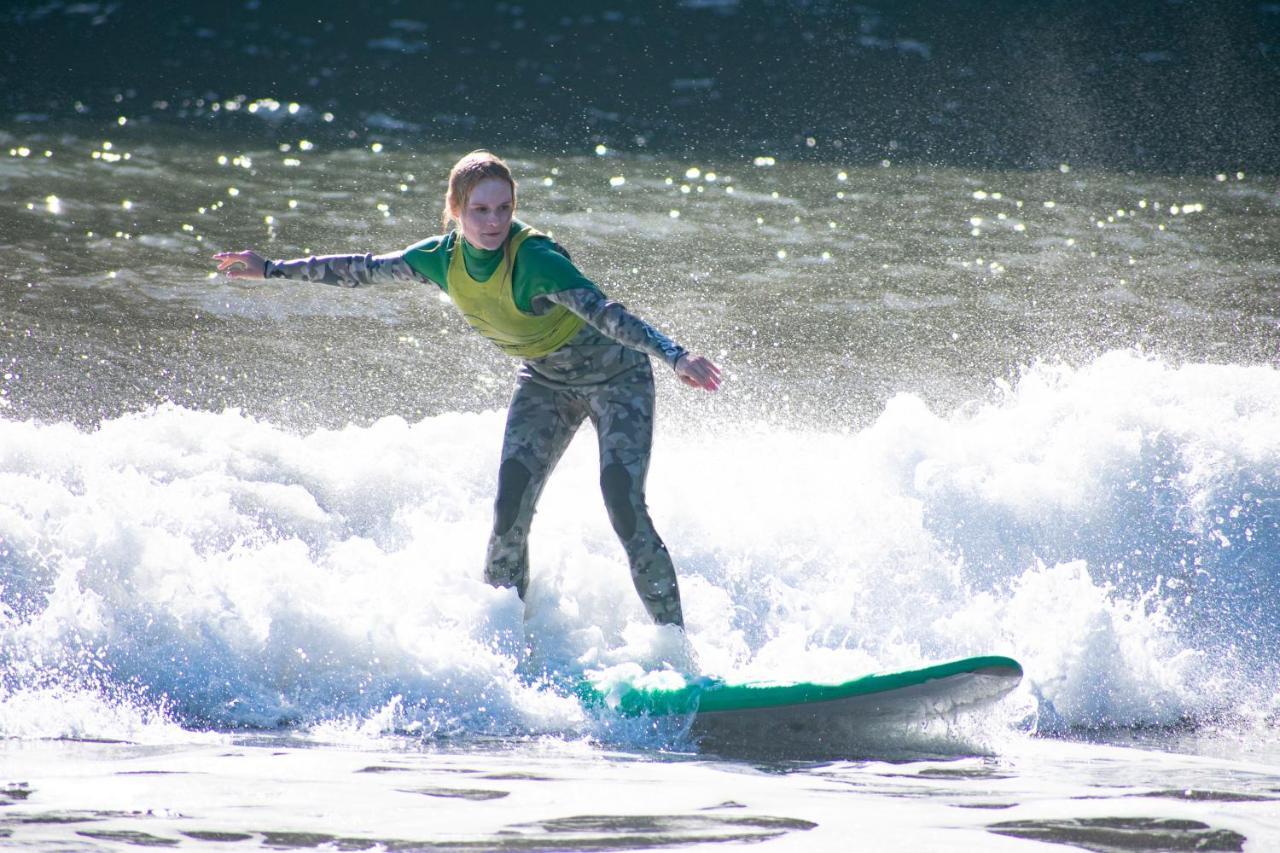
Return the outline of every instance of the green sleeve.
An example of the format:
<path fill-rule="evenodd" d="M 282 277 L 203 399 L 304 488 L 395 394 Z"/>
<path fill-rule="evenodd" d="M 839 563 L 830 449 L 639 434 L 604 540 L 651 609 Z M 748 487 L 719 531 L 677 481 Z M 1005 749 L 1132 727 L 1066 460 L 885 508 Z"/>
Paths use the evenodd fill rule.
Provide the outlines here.
<path fill-rule="evenodd" d="M 578 288 L 587 288 L 599 292 L 599 288 L 579 271 L 563 250 L 552 239 L 540 236 L 527 238 L 519 249 L 513 274 L 513 294 L 516 305 L 521 311 L 532 313 L 533 300 L 538 296 Z"/>
<path fill-rule="evenodd" d="M 415 272 L 437 284 L 441 289 L 447 292 L 447 278 L 451 253 L 456 237 L 456 231 L 443 235 L 430 237 L 408 247 L 403 254 L 403 259 Z"/>

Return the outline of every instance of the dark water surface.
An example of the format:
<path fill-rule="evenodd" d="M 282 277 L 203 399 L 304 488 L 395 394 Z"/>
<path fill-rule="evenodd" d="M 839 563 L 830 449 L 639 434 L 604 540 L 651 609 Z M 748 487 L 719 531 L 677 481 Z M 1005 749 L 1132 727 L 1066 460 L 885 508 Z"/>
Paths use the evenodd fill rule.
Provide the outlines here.
<path fill-rule="evenodd" d="M 1145 0 L 1125 3 L 909 0 L 882 4 L 847 4 L 815 0 L 685 0 L 540 3 L 376 0 L 356 7 L 340 2 L 165 3 L 162 11 L 141 0 L 95 3 L 19 0 L 0 13 L 9 38 L 0 56 L 0 112 L 35 122 L 77 115 L 264 133 L 294 125 L 331 139 L 398 138 L 471 147 L 477 142 L 562 156 L 602 143 L 617 149 L 678 154 L 770 153 L 863 164 L 887 157 L 935 165 L 1051 167 L 1064 160 L 1103 169 L 1175 172 L 1217 170 L 1280 171 L 1280 15 L 1274 3 L 1257 0 Z"/>

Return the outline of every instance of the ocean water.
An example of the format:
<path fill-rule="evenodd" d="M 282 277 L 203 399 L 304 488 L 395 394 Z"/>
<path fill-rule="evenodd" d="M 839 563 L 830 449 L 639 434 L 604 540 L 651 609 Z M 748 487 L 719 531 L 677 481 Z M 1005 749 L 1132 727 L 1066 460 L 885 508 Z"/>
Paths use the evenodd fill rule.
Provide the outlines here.
<path fill-rule="evenodd" d="M 0 129 L 0 242 L 5 254 L 0 309 L 0 845 L 65 850 L 162 846 L 238 848 L 601 850 L 738 842 L 785 848 L 1013 849 L 1047 841 L 1095 849 L 1268 849 L 1280 842 L 1280 429 L 1275 297 L 1280 280 L 1280 194 L 1276 180 L 1232 165 L 1194 176 L 1112 173 L 1073 166 L 1003 172 L 882 162 L 793 162 L 775 151 L 698 160 L 599 147 L 556 157 L 511 150 L 525 219 L 554 234 L 605 290 L 726 370 L 718 395 L 685 390 L 664 371 L 648 502 L 681 575 L 688 636 L 647 623 L 598 495 L 594 438 L 586 427 L 548 485 L 534 528 L 528 604 L 480 579 L 512 365 L 470 332 L 430 286 L 356 288 L 218 279 L 208 255 L 250 246 L 272 256 L 397 249 L 436 231 L 444 174 L 459 152 L 400 143 L 311 141 L 306 125 L 284 126 L 270 146 L 170 128 L 15 122 Z M 830 681 L 983 653 L 1019 659 L 1027 677 L 1013 695 L 981 713 L 818 744 L 805 756 L 702 749 L 685 721 L 624 720 L 579 706 L 559 685 L 585 674 L 692 671 L 732 678 Z"/>

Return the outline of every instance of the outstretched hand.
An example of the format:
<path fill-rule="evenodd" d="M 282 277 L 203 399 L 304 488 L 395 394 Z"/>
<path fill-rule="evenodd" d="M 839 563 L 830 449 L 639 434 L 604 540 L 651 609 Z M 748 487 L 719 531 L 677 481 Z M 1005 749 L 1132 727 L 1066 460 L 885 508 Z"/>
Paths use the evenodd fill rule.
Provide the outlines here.
<path fill-rule="evenodd" d="M 704 357 L 685 354 L 674 364 L 674 370 L 681 381 L 688 386 L 713 391 L 717 390 L 721 383 L 721 376 L 719 368 L 712 362 Z"/>
<path fill-rule="evenodd" d="M 218 271 L 223 272 L 230 278 L 264 278 L 267 259 L 250 250 L 238 252 L 223 252 L 215 254 L 213 258 L 219 262 Z"/>

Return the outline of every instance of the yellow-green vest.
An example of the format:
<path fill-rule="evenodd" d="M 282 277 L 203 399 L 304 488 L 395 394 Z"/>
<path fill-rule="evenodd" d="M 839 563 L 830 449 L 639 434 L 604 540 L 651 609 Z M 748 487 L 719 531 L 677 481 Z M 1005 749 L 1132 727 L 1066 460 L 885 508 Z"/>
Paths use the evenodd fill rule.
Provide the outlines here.
<path fill-rule="evenodd" d="M 521 245 L 527 238 L 545 236 L 527 225 L 506 241 L 503 262 L 487 281 L 477 281 L 467 272 L 460 235 L 454 247 L 447 274 L 447 289 L 449 297 L 470 325 L 510 355 L 525 359 L 541 358 L 562 347 L 580 331 L 585 321 L 564 307 L 556 304 L 547 314 L 533 315 L 519 309 L 514 300 L 512 277 L 515 259 Z"/>

